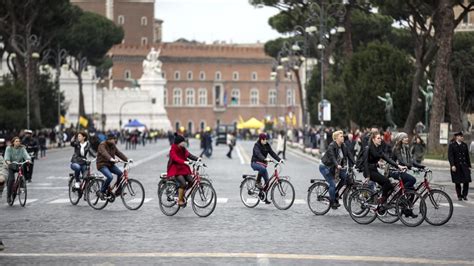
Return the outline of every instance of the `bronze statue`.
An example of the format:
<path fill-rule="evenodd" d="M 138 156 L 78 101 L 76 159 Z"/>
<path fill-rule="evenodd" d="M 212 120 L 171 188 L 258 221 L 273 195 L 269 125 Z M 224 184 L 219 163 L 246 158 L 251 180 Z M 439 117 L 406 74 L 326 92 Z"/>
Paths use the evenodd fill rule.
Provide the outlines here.
<path fill-rule="evenodd" d="M 394 122 L 392 118 L 393 109 L 393 101 L 390 95 L 391 94 L 387 92 L 385 95 L 385 98 L 380 96 L 377 96 L 379 100 L 385 102 L 385 110 L 386 120 L 392 129 L 395 130 L 397 129 L 397 125 Z"/>

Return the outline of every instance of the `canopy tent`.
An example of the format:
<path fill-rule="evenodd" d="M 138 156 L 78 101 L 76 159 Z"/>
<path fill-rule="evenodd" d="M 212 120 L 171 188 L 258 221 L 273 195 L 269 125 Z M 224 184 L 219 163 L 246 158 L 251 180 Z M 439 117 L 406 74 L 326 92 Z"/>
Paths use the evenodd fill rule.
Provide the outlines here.
<path fill-rule="evenodd" d="M 244 122 L 239 123 L 237 126 L 238 129 L 260 129 L 264 127 L 264 123 L 263 123 L 255 118 L 253 117 L 248 120 Z"/>
<path fill-rule="evenodd" d="M 144 131 L 146 127 L 147 126 L 136 119 L 133 120 L 123 126 L 123 128 L 129 130 L 138 129 L 140 131 Z"/>

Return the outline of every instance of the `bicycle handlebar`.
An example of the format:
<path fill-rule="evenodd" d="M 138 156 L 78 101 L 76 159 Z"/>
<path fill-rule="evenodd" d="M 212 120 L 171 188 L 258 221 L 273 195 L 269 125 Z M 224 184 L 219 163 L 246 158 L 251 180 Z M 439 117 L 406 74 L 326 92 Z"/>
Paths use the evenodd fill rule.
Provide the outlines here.
<path fill-rule="evenodd" d="M 29 161 L 25 161 L 21 163 L 19 163 L 14 161 L 9 164 L 12 164 L 18 165 L 23 166 L 21 165 L 32 163 Z"/>

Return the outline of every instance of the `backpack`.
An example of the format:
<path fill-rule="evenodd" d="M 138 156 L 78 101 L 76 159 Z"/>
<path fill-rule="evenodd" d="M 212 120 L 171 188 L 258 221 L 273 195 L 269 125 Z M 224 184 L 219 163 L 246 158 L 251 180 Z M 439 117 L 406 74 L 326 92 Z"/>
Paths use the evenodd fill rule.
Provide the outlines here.
<path fill-rule="evenodd" d="M 359 172 L 363 172 L 364 170 L 364 165 L 365 163 L 368 158 L 368 153 L 369 147 L 367 146 L 365 146 L 359 153 L 357 157 L 357 159 L 355 163 L 355 169 Z"/>

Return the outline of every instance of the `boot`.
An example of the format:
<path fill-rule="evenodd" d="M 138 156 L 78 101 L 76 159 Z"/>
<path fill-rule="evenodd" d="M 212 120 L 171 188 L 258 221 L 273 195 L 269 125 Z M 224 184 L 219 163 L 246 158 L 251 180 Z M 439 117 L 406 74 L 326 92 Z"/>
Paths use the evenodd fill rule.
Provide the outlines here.
<path fill-rule="evenodd" d="M 260 189 L 263 189 L 263 187 L 261 183 L 261 176 L 257 176 L 255 186 Z"/>
<path fill-rule="evenodd" d="M 183 188 L 179 188 L 178 191 L 178 204 L 179 206 L 183 206 L 185 205 L 184 198 L 185 189 Z"/>

